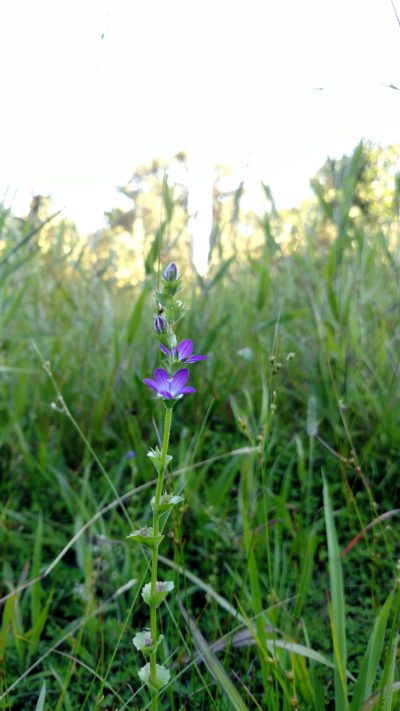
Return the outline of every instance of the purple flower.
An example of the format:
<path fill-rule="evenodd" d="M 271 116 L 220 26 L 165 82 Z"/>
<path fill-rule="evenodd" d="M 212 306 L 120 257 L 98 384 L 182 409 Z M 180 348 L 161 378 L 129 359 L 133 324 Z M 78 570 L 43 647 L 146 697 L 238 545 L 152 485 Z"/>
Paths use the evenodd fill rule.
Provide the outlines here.
<path fill-rule="evenodd" d="M 177 347 L 173 346 L 170 352 L 163 344 L 160 344 L 160 348 L 164 354 L 170 357 L 172 354 L 172 359 L 186 364 L 190 364 L 198 361 L 203 360 L 208 358 L 208 356 L 200 355 L 192 355 L 193 348 L 193 344 L 191 340 L 187 339 L 179 343 Z"/>
<path fill-rule="evenodd" d="M 164 278 L 168 281 L 176 281 L 178 278 L 178 268 L 175 262 L 170 262 L 166 268 L 164 272 Z"/>
<path fill-rule="evenodd" d="M 185 386 L 189 376 L 189 372 L 188 369 L 182 369 L 175 373 L 176 374 L 171 378 L 167 371 L 161 368 L 157 368 L 154 372 L 154 379 L 145 379 L 142 381 L 156 392 L 158 396 L 169 400 L 180 398 L 182 395 L 196 392 L 196 388 L 189 386 Z"/>

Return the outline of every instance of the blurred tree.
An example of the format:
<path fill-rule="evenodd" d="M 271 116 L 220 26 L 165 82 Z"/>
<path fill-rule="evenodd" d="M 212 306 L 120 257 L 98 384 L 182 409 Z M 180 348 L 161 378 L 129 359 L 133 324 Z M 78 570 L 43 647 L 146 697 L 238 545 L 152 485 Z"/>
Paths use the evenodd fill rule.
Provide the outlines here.
<path fill-rule="evenodd" d="M 299 206 L 279 213 L 280 223 L 280 235 L 279 242 L 283 241 L 290 250 L 303 247 L 305 238 L 315 240 L 321 250 L 329 249 L 334 242 L 338 244 L 337 258 L 340 262 L 344 249 L 362 239 L 362 235 L 374 236 L 379 233 L 394 235 L 391 227 L 399 205 L 400 183 L 396 173 L 399 164 L 400 152 L 400 144 L 383 148 L 369 143 L 360 143 L 350 155 L 345 155 L 338 159 L 328 158 L 322 167 L 310 181 L 315 197 L 305 199 Z"/>
<path fill-rule="evenodd" d="M 158 268 L 158 262 L 177 257 L 183 266 L 190 261 L 190 241 L 188 229 L 188 191 L 186 181 L 186 154 L 178 153 L 168 163 L 156 158 L 149 164 L 139 166 L 126 186 L 119 187 L 119 192 L 126 200 L 127 208 L 117 207 L 105 214 L 109 226 L 99 233 L 96 239 L 104 245 L 109 244 L 116 251 L 118 262 L 118 275 L 120 279 L 142 278 L 143 272 L 150 273 Z"/>
<path fill-rule="evenodd" d="M 350 156 L 345 155 L 339 159 L 328 158 L 324 165 L 311 181 L 311 185 L 317 197 L 325 219 L 335 223 L 339 231 L 345 229 L 353 235 L 360 220 L 372 228 L 393 217 L 395 168 L 400 156 L 400 146 L 392 146 L 385 148 L 361 142 Z"/>

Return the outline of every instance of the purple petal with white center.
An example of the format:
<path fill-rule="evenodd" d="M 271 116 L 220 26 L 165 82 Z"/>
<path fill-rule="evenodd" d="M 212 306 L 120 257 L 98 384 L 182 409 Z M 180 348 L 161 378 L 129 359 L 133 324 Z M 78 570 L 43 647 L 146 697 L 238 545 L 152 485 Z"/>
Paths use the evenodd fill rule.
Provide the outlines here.
<path fill-rule="evenodd" d="M 163 353 L 168 356 L 170 355 L 170 351 L 161 343 L 159 344 L 160 348 Z"/>
<path fill-rule="evenodd" d="M 175 373 L 170 386 L 170 391 L 173 397 L 181 393 L 182 389 L 185 386 L 189 376 L 189 369 L 182 369 Z"/>
<path fill-rule="evenodd" d="M 167 389 L 168 389 L 169 383 L 169 377 L 168 373 L 165 369 L 159 368 L 157 368 L 154 372 L 154 380 L 156 384 L 158 390 Z"/>
<path fill-rule="evenodd" d="M 183 341 L 178 344 L 178 356 L 179 360 L 185 360 L 191 356 L 192 354 L 193 349 L 193 345 L 192 340 L 188 339 Z"/>
<path fill-rule="evenodd" d="M 195 355 L 188 358 L 187 358 L 185 362 L 188 364 L 197 362 L 198 361 L 208 359 L 208 356 L 199 355 Z"/>

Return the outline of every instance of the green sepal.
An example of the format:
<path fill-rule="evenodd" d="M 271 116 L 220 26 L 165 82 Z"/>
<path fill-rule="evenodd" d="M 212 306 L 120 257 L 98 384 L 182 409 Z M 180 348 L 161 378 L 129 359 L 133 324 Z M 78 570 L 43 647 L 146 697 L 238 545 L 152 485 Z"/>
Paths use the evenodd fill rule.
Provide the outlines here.
<path fill-rule="evenodd" d="M 170 672 L 162 665 L 156 664 L 156 678 L 155 683 L 152 683 L 150 679 L 151 672 L 150 671 L 150 664 L 148 663 L 139 670 L 138 675 L 141 681 L 146 684 L 153 693 L 157 693 L 160 689 L 168 683 L 170 679 Z"/>
<path fill-rule="evenodd" d="M 154 537 L 154 532 L 152 527 L 144 527 L 134 531 L 126 537 L 129 539 L 132 539 L 136 542 L 149 547 L 152 548 L 158 547 L 162 540 L 164 536 L 160 534 Z"/>
<path fill-rule="evenodd" d="M 174 584 L 173 581 L 167 581 L 161 582 L 157 581 L 156 586 L 156 590 L 153 595 L 151 592 L 151 583 L 147 583 L 142 589 L 141 594 L 144 601 L 148 605 L 153 608 L 157 608 L 174 588 Z"/>
<path fill-rule="evenodd" d="M 162 454 L 157 445 L 154 449 L 150 449 L 147 455 L 151 460 L 158 474 L 164 473 L 164 469 L 162 465 Z M 170 455 L 166 455 L 165 469 L 172 460 L 174 458 Z"/>
<path fill-rule="evenodd" d="M 136 633 L 132 640 L 133 644 L 137 650 L 142 652 L 145 656 L 154 653 L 163 639 L 163 635 L 159 635 L 156 641 L 154 643 L 151 637 L 151 631 L 148 629 L 143 630 L 143 631 Z"/>
<path fill-rule="evenodd" d="M 164 292 L 156 292 L 156 298 L 159 304 L 163 307 L 167 309 L 173 308 L 175 301 L 172 295 L 168 294 Z"/>
<path fill-rule="evenodd" d="M 184 302 L 180 301 L 181 300 L 176 300 L 172 306 L 170 306 L 165 310 L 169 320 L 169 323 L 176 324 L 184 315 L 186 308 Z"/>
<path fill-rule="evenodd" d="M 164 513 L 183 501 L 185 499 L 181 496 L 165 493 L 161 495 L 159 503 L 157 507 L 155 505 L 155 496 L 153 496 L 151 500 L 151 504 L 153 511 L 156 507 L 159 513 Z"/>
<path fill-rule="evenodd" d="M 167 281 L 163 276 L 162 279 L 162 291 L 157 293 L 157 298 L 159 293 L 166 296 L 171 296 L 171 297 L 175 296 L 177 292 L 181 290 L 182 287 L 180 281 L 180 277 L 177 279 Z"/>
<path fill-rule="evenodd" d="M 162 291 L 156 292 L 156 298 L 161 307 L 164 309 L 167 322 L 171 325 L 173 325 L 181 319 L 186 309 L 184 302 L 175 298 L 175 292 L 173 295 L 164 290 Z"/>

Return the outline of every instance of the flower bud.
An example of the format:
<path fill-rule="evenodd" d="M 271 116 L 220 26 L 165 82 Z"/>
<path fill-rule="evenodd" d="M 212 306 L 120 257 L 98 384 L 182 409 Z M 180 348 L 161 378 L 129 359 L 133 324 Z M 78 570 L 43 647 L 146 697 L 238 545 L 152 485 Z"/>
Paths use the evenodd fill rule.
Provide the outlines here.
<path fill-rule="evenodd" d="M 168 323 L 164 317 L 160 316 L 156 316 L 154 319 L 153 323 L 153 327 L 156 333 L 159 334 L 167 333 L 168 329 Z"/>
<path fill-rule="evenodd" d="M 176 281 L 178 278 L 178 268 L 175 262 L 170 262 L 166 269 L 165 268 L 164 276 L 167 282 L 168 281 Z"/>

